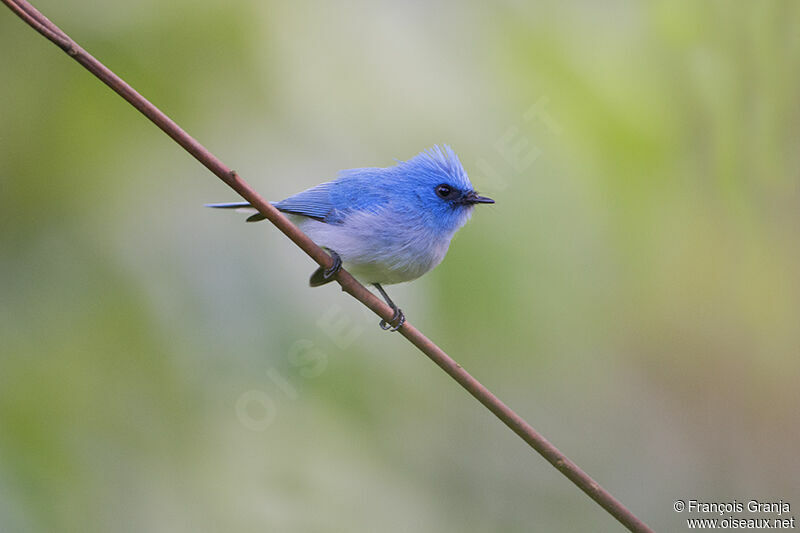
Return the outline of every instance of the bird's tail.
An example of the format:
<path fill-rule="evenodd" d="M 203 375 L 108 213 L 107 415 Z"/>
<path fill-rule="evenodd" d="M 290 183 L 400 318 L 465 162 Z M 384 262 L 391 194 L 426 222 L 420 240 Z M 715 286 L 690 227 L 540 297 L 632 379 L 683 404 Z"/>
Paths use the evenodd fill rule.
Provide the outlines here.
<path fill-rule="evenodd" d="M 222 203 L 204 204 L 207 207 L 222 209 L 230 209 L 238 212 L 251 214 L 246 220 L 248 222 L 257 222 L 266 219 L 266 217 L 254 208 L 247 202 L 233 202 L 229 203 Z"/>

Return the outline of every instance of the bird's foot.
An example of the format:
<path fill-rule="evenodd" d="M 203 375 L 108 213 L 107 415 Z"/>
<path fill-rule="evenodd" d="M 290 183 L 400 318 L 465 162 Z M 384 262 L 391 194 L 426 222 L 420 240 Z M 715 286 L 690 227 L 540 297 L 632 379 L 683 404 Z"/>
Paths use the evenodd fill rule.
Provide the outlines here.
<path fill-rule="evenodd" d="M 394 312 L 392 319 L 388 322 L 382 319 L 379 324 L 382 330 L 393 332 L 398 330 L 405 323 L 406 319 L 404 314 L 401 309 L 395 306 L 391 306 Z"/>
<path fill-rule="evenodd" d="M 334 251 L 329 250 L 330 255 L 331 255 L 333 260 L 333 264 L 328 268 L 324 270 L 322 276 L 325 281 L 329 281 L 341 270 L 342 266 L 342 261 L 340 255 Z"/>
<path fill-rule="evenodd" d="M 382 329 L 388 331 L 396 331 L 401 327 L 402 327 L 406 320 L 404 313 L 397 307 L 379 283 L 373 283 L 374 287 L 378 290 L 388 305 L 393 311 L 393 316 L 388 322 L 382 319 L 379 324 Z"/>
<path fill-rule="evenodd" d="M 315 287 L 325 284 L 333 280 L 336 275 L 342 268 L 342 260 L 338 253 L 332 250 L 326 249 L 333 259 L 333 264 L 328 268 L 319 267 L 312 275 L 309 281 L 310 286 Z"/>

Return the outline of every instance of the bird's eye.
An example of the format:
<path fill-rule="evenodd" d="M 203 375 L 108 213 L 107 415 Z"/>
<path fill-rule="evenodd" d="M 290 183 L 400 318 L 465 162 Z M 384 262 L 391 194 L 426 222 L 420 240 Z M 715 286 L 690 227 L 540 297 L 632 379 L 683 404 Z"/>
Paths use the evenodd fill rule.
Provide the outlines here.
<path fill-rule="evenodd" d="M 449 186 L 445 184 L 442 184 L 437 186 L 435 190 L 437 195 L 442 199 L 446 199 L 450 197 L 453 193 L 453 189 Z"/>

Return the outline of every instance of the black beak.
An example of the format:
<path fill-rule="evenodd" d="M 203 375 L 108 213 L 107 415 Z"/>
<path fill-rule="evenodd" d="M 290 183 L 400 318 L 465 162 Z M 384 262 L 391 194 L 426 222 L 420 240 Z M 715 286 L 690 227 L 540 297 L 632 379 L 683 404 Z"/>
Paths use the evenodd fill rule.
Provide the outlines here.
<path fill-rule="evenodd" d="M 496 202 L 492 199 L 487 197 L 480 196 L 474 191 L 470 191 L 461 198 L 461 202 L 468 205 L 477 204 L 492 204 Z"/>

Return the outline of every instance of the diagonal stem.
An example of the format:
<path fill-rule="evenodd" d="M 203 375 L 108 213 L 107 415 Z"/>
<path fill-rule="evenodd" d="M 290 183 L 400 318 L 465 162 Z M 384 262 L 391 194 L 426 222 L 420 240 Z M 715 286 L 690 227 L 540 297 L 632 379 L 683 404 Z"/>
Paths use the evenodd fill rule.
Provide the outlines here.
<path fill-rule="evenodd" d="M 329 268 L 333 263 L 333 259 L 281 213 L 257 193 L 234 171 L 229 168 L 161 111 L 100 62 L 79 46 L 60 29 L 25 0 L 0 0 L 28 24 L 67 53 L 142 113 L 200 162 L 246 200 L 322 267 Z M 432 360 L 520 437 L 604 509 L 631 531 L 653 533 L 651 529 L 491 392 L 410 323 L 406 322 L 398 331 L 409 341 Z M 337 281 L 346 292 L 358 300 L 384 320 L 391 321 L 394 311 L 343 269 L 337 275 Z"/>

